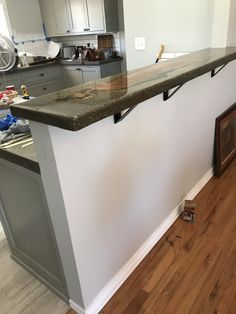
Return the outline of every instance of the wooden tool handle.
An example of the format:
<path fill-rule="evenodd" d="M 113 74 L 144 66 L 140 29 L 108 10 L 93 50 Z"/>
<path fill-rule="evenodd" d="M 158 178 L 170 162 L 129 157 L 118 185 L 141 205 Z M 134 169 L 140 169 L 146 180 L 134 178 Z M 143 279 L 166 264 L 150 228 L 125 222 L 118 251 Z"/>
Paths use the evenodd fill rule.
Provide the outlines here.
<path fill-rule="evenodd" d="M 161 57 L 164 51 L 164 47 L 165 48 L 163 44 L 160 46 L 160 50 L 158 54 L 157 55 L 157 59 L 158 61 Z"/>

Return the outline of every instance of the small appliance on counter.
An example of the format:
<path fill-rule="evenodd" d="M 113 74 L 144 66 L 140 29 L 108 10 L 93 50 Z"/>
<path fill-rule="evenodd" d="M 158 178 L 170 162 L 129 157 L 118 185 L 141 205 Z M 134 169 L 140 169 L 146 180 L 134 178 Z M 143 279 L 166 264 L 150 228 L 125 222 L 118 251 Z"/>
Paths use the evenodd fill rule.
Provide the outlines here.
<path fill-rule="evenodd" d="M 75 55 L 76 57 L 76 46 L 64 46 L 62 49 L 62 58 L 65 59 L 72 59 Z"/>

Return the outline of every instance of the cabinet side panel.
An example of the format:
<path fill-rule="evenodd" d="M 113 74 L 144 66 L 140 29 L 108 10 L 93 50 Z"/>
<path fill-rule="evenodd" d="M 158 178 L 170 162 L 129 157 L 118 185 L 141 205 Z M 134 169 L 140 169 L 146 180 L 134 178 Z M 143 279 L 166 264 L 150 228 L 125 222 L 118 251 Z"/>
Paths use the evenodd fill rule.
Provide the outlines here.
<path fill-rule="evenodd" d="M 118 7 L 117 0 L 103 0 L 104 2 L 104 7 L 106 26 L 106 32 L 115 32 L 119 31 L 119 26 L 118 11 Z"/>
<path fill-rule="evenodd" d="M 64 283 L 64 278 L 53 232 L 40 176 L 22 168 L 6 162 L 0 161 L 1 184 L 0 189 L 1 213 L 7 236 L 11 249 L 13 255 L 53 286 L 67 296 L 67 290 Z"/>

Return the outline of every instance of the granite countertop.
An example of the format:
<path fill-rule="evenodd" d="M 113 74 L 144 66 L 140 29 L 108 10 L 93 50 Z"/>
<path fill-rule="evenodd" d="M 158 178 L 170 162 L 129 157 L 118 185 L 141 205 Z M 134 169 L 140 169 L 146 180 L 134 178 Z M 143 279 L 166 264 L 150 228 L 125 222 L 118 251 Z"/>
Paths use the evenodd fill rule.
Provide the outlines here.
<path fill-rule="evenodd" d="M 77 66 L 75 65 L 86 66 L 98 66 L 115 62 L 120 62 L 124 59 L 122 57 L 118 57 L 116 58 L 111 58 L 98 61 L 86 61 L 85 59 L 84 63 L 80 60 L 61 60 L 60 63 L 62 65 L 72 65 Z"/>
<path fill-rule="evenodd" d="M 34 145 L 32 143 L 32 145 L 22 148 L 21 145 L 16 146 L 6 149 L 2 149 L 0 145 L 0 158 L 2 158 L 8 161 L 23 167 L 27 169 L 40 174 L 40 171 L 39 164 L 37 161 L 36 153 Z"/>
<path fill-rule="evenodd" d="M 77 60 L 71 61 L 67 60 L 59 59 L 42 63 L 32 65 L 25 67 L 17 67 L 17 69 L 11 72 L 10 70 L 7 74 L 8 75 L 9 75 L 17 73 L 31 71 L 31 70 L 35 70 L 51 66 L 60 65 L 65 66 L 63 65 L 71 66 L 75 65 L 74 66 L 78 65 L 83 66 L 97 66 L 107 64 L 114 62 L 122 61 L 123 59 L 122 57 L 118 57 L 116 58 L 112 58 L 104 60 L 98 61 L 85 61 L 84 65 L 80 60 Z"/>
<path fill-rule="evenodd" d="M 209 48 L 167 61 L 136 70 L 95 81 L 36 98 L 26 103 L 11 106 L 11 110 L 13 115 L 35 121 L 65 129 L 75 131 L 79 130 L 91 124 L 129 108 L 179 85 L 183 84 L 218 67 L 236 59 L 236 47 L 228 47 L 226 48 Z"/>
<path fill-rule="evenodd" d="M 26 67 L 22 67 L 16 68 L 18 69 L 14 72 L 11 73 L 14 73 L 29 71 L 39 69 L 55 65 L 59 65 L 59 62 L 57 61 L 50 61 L 46 63 L 44 63 L 31 65 Z"/>

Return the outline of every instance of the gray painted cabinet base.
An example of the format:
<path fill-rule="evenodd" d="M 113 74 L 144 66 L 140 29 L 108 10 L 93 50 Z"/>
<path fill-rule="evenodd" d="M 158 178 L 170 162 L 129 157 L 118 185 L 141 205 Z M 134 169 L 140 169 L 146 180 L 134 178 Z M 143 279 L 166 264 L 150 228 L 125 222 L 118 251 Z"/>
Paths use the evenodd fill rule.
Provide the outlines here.
<path fill-rule="evenodd" d="M 11 251 L 12 258 L 36 277 L 67 302 L 68 302 L 68 293 L 60 258 L 53 230 L 42 183 L 40 175 L 1 159 L 0 160 L 0 217 Z"/>

